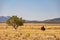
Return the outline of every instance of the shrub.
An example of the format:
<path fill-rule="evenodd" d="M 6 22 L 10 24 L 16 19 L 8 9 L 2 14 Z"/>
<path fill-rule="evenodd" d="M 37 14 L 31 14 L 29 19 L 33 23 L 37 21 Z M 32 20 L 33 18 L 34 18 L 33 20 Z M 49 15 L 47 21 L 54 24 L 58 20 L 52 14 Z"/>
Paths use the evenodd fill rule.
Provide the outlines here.
<path fill-rule="evenodd" d="M 45 31 L 45 27 L 43 26 L 42 25 L 41 30 Z"/>
<path fill-rule="evenodd" d="M 30 37 L 30 33 L 26 33 L 25 37 L 26 35 L 26 37 Z"/>

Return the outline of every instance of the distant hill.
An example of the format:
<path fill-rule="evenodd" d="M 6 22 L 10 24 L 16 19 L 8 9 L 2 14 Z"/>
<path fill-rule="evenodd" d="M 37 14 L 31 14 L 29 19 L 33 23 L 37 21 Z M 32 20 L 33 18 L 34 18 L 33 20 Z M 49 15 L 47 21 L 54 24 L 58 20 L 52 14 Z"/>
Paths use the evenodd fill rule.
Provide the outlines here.
<path fill-rule="evenodd" d="M 43 21 L 39 21 L 33 20 L 34 21 L 26 20 L 25 20 L 25 23 L 41 23 Z"/>
<path fill-rule="evenodd" d="M 55 19 L 50 19 L 42 21 L 30 21 L 28 20 L 25 22 L 30 23 L 60 23 L 60 18 L 53 18 Z"/>
<path fill-rule="evenodd" d="M 9 16 L 0 16 L 0 22 L 6 22 L 7 19 L 11 17 Z"/>
<path fill-rule="evenodd" d="M 55 19 L 51 19 L 43 21 L 43 22 L 52 23 L 60 23 L 60 18 L 53 18 Z"/>
<path fill-rule="evenodd" d="M 42 21 L 38 21 L 34 20 L 35 21 L 25 20 L 25 23 L 60 23 L 60 18 L 53 18 L 55 19 L 50 19 Z M 6 22 L 7 19 L 11 17 L 9 16 L 0 16 L 0 22 Z"/>
<path fill-rule="evenodd" d="M 0 22 L 6 22 L 7 19 L 11 17 L 9 16 L 0 16 Z M 25 20 L 25 23 L 39 23 L 41 21 L 35 21 Z"/>

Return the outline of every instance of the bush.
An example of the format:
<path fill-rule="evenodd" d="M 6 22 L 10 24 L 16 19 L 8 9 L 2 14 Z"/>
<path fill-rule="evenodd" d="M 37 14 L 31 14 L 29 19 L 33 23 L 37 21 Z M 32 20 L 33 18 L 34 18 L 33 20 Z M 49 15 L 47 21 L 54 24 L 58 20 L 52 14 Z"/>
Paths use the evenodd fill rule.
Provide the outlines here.
<path fill-rule="evenodd" d="M 30 37 L 30 33 L 26 33 L 25 37 L 26 35 L 26 37 Z"/>
<path fill-rule="evenodd" d="M 41 30 L 45 31 L 45 27 L 43 26 L 42 25 Z"/>

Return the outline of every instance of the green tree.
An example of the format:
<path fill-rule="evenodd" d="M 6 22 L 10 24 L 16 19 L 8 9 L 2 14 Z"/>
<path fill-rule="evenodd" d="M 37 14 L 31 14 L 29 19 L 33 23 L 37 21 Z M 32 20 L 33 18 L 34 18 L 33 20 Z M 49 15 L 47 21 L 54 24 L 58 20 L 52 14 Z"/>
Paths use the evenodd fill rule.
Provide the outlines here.
<path fill-rule="evenodd" d="M 17 26 L 22 26 L 24 22 L 24 20 L 23 19 L 16 16 L 13 16 L 9 18 L 6 22 L 8 25 L 12 26 L 16 29 L 19 27 Z"/>

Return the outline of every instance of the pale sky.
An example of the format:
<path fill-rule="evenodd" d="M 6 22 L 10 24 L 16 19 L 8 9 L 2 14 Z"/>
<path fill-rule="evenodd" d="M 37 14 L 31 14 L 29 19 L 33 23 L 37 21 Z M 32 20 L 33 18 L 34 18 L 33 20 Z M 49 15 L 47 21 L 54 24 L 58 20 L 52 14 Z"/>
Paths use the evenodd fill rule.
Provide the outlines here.
<path fill-rule="evenodd" d="M 9 16 L 16 15 L 23 18 L 23 19 L 30 20 L 36 20 L 40 21 L 48 19 L 59 18 L 60 16 L 60 0 L 0 0 L 0 16 Z"/>

